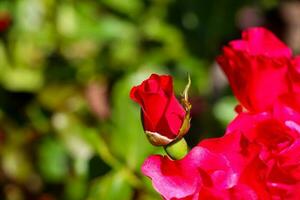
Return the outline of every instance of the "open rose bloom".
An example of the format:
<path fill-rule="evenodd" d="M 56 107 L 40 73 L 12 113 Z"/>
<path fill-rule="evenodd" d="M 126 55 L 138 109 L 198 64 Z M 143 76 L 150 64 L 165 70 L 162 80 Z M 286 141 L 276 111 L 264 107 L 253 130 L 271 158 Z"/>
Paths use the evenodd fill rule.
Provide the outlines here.
<path fill-rule="evenodd" d="M 226 132 L 223 137 L 203 140 L 182 159 L 178 160 L 172 160 L 167 156 L 153 155 L 146 159 L 142 167 L 142 172 L 151 179 L 154 187 L 164 199 L 171 200 L 213 200 L 217 199 L 224 200 L 300 200 L 300 57 L 293 57 L 290 49 L 273 34 L 266 29 L 258 27 L 248 29 L 242 33 L 242 39 L 230 42 L 228 46 L 224 47 L 223 52 L 217 59 L 228 79 L 234 94 L 243 108 L 228 126 Z M 177 121 L 184 115 L 176 111 Z"/>

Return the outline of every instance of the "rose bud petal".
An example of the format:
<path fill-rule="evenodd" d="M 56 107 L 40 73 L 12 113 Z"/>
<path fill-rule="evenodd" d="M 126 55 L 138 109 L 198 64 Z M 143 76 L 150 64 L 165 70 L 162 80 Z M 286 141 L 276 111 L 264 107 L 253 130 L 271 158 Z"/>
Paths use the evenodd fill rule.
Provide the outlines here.
<path fill-rule="evenodd" d="M 287 72 L 290 64 L 291 55 L 291 50 L 272 33 L 264 28 L 258 27 L 260 28 L 251 28 L 243 32 L 241 40 L 230 41 L 229 46 L 223 48 L 223 54 L 217 58 L 217 61 L 224 71 L 228 79 L 234 93 L 240 102 L 248 111 L 255 112 L 270 110 L 272 106 L 279 96 L 290 91 L 291 87 L 290 86 Z"/>
<path fill-rule="evenodd" d="M 160 146 L 165 146 L 175 140 L 180 139 L 188 130 L 189 126 L 186 125 L 186 112 L 182 105 L 179 103 L 174 94 L 172 77 L 168 75 L 162 75 L 152 74 L 148 79 L 144 81 L 139 85 L 132 88 L 130 94 L 130 98 L 136 102 L 141 105 L 141 112 L 144 130 L 149 140 L 153 145 Z M 182 128 L 183 124 L 185 126 L 184 131 Z"/>

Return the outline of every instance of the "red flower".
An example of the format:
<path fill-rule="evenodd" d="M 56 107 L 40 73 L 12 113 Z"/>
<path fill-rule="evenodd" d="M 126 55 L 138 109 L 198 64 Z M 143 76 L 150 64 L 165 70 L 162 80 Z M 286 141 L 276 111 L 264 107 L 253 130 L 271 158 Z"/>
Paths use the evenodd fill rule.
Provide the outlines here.
<path fill-rule="evenodd" d="M 294 92 L 300 92 L 300 56 L 295 56 L 297 57 L 293 58 L 291 66 L 289 70 L 289 74 L 292 86 Z"/>
<path fill-rule="evenodd" d="M 183 159 L 174 161 L 165 156 L 150 156 L 143 165 L 142 172 L 147 176 L 151 178 L 155 189 L 167 200 L 195 200 L 204 199 L 241 200 L 245 199 L 250 200 L 280 199 L 291 200 L 299 200 L 300 179 L 300 57 L 292 58 L 290 49 L 286 46 L 270 32 L 262 28 L 253 28 L 244 32 L 241 40 L 234 41 L 224 48 L 224 54 L 217 59 L 227 76 L 234 93 L 241 103 L 249 112 L 239 112 L 238 116 L 230 123 L 224 136 L 220 138 L 213 138 L 204 140 L 191 150 Z"/>
<path fill-rule="evenodd" d="M 133 87 L 130 93 L 131 99 L 140 104 L 142 110 L 142 114 L 143 126 L 146 133 L 150 141 L 154 145 L 166 145 L 172 141 L 179 136 L 179 133 L 185 119 L 186 113 L 184 109 L 177 100 L 174 95 L 172 77 L 167 75 L 162 75 L 152 74 L 148 79 L 144 81 L 141 85 Z M 188 128 L 183 131 L 186 132 Z M 181 135 L 184 133 L 180 133 Z"/>
<path fill-rule="evenodd" d="M 174 161 L 162 156 L 151 156 L 143 163 L 142 171 L 145 175 L 151 178 L 155 189 L 167 200 L 172 200 L 174 199 L 181 200 L 216 199 L 221 200 L 240 200 L 244 199 L 251 200 L 255 200 L 262 195 L 257 194 L 255 190 L 248 185 L 247 182 L 242 182 L 240 176 L 248 165 L 257 155 L 257 149 L 255 145 L 248 145 L 245 140 L 242 134 L 238 133 L 236 134 L 228 134 L 221 138 L 209 139 L 202 141 L 198 146 L 193 148 L 186 157 L 181 160 Z"/>
<path fill-rule="evenodd" d="M 257 154 L 252 161 L 247 163 L 243 171 L 240 172 L 240 182 L 250 187 L 262 199 L 280 199 L 295 200 L 299 197 L 298 192 L 300 185 L 300 121 L 299 114 L 293 115 L 295 111 L 291 111 L 291 108 L 283 108 L 286 106 L 282 105 L 281 112 L 268 113 L 266 112 L 253 115 L 242 113 L 229 125 L 227 134 L 237 134 L 242 132 L 249 146 L 256 146 L 258 149 Z"/>
<path fill-rule="evenodd" d="M 223 197 L 222 192 L 236 183 L 236 176 L 232 170 L 226 158 L 221 155 L 213 153 L 205 148 L 199 147 L 195 147 L 186 157 L 181 160 L 174 161 L 169 159 L 168 157 L 154 156 L 149 157 L 145 162 L 141 171 L 152 179 L 154 188 L 167 200 L 176 199 L 201 199 L 204 197 Z"/>
<path fill-rule="evenodd" d="M 291 57 L 291 50 L 269 31 L 263 28 L 251 28 L 243 32 L 241 40 L 237 40 L 230 42 L 228 47 L 223 47 L 224 54 L 218 57 L 217 60 L 228 78 L 231 86 L 235 95 L 244 107 L 253 112 L 264 111 L 270 109 L 278 97 L 286 92 L 290 91 L 290 85 L 287 73 Z"/>
<path fill-rule="evenodd" d="M 225 136 L 218 138 L 202 140 L 198 146 L 193 148 L 186 157 L 181 160 L 174 161 L 162 156 L 150 156 L 143 165 L 142 170 L 144 174 L 152 179 L 154 188 L 167 200 L 176 199 L 180 200 L 209 199 L 239 200 L 246 199 L 250 200 L 267 199 L 281 199 L 294 200 L 298 199 L 298 191 L 300 187 L 300 124 L 292 120 L 287 112 L 285 119 L 275 114 L 265 112 L 256 114 L 241 113 L 229 126 Z"/>
<path fill-rule="evenodd" d="M 9 13 L 3 12 L 1 13 L 0 14 L 0 32 L 2 32 L 6 30 L 9 26 L 11 23 L 11 15 L 10 17 Z"/>

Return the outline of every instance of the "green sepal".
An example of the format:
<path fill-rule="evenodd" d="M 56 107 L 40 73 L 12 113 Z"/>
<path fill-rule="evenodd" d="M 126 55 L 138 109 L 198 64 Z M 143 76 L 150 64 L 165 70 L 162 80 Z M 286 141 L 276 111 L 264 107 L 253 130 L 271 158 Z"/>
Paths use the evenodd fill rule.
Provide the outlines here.
<path fill-rule="evenodd" d="M 174 160 L 178 160 L 183 158 L 188 152 L 188 146 L 184 138 L 179 139 L 181 140 L 176 140 L 172 142 L 166 146 L 164 148 L 169 157 L 173 159 Z"/>

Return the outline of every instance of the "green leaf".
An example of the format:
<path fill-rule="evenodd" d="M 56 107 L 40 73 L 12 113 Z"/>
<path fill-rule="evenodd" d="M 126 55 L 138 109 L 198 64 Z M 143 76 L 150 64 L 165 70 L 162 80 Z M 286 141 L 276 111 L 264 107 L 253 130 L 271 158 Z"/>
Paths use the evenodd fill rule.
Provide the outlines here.
<path fill-rule="evenodd" d="M 125 175 L 122 171 L 117 171 L 119 172 L 112 172 L 97 180 L 92 184 L 88 199 L 86 200 L 95 200 L 99 199 L 112 200 L 128 200 L 132 199 L 133 193 L 132 189 L 129 184 L 126 180 Z"/>
<path fill-rule="evenodd" d="M 123 1 L 115 0 L 103 0 L 105 1 L 100 1 L 103 2 L 105 4 L 118 11 L 129 15 L 131 16 L 135 16 L 136 14 L 140 13 L 143 7 L 143 5 L 142 1 L 136 0 L 121 0 Z"/>
<path fill-rule="evenodd" d="M 69 200 L 82 200 L 86 194 L 87 188 L 87 182 L 84 178 L 78 177 L 70 177 L 67 182 L 65 190 L 64 199 Z"/>
<path fill-rule="evenodd" d="M 21 182 L 26 182 L 29 178 L 32 172 L 32 168 L 30 161 L 25 153 L 15 147 L 14 148 L 10 148 L 5 150 L 2 155 L 2 169 L 5 175 L 10 178 Z"/>
<path fill-rule="evenodd" d="M 38 151 L 38 166 L 41 174 L 46 181 L 51 182 L 60 182 L 64 180 L 68 174 L 68 158 L 64 146 L 56 139 L 50 137 L 42 140 L 39 146 Z"/>
<path fill-rule="evenodd" d="M 69 4 L 65 3 L 63 4 L 62 4 L 58 7 L 57 16 L 57 26 L 58 32 L 64 36 L 70 37 L 71 36 L 77 31 L 78 27 L 77 28 L 76 14 L 74 9 L 71 5 L 73 4 Z"/>
<path fill-rule="evenodd" d="M 213 109 L 213 112 L 216 117 L 223 125 L 225 127 L 227 126 L 229 122 L 233 120 L 236 115 L 236 113 L 234 109 L 235 107 L 238 103 L 236 99 L 232 96 L 228 96 L 221 98 L 216 104 Z"/>
<path fill-rule="evenodd" d="M 44 79 L 40 70 L 23 68 L 17 68 L 15 69 L 10 69 L 5 71 L 5 74 L 2 75 L 2 83 L 5 88 L 12 91 L 26 91 L 30 92 L 39 90 L 42 87 Z"/>

